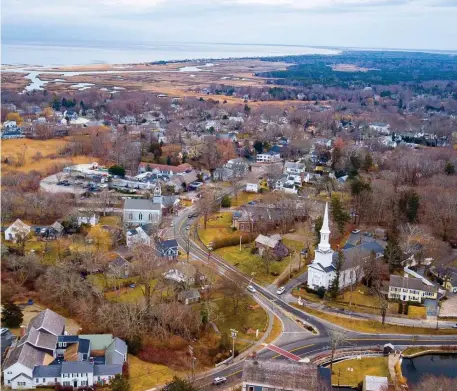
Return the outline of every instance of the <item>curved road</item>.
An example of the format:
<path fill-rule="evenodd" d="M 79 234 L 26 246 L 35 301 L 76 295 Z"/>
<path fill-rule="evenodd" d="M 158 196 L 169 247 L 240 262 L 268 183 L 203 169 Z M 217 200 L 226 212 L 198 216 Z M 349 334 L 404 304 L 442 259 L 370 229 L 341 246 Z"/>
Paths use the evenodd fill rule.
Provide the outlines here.
<path fill-rule="evenodd" d="M 186 252 L 187 247 L 192 256 L 215 268 L 218 273 L 239 283 L 250 284 L 256 288 L 257 292 L 252 295 L 258 302 L 261 297 L 266 298 L 274 312 L 284 322 L 292 317 L 293 321 L 297 321 L 309 324 L 317 331 L 317 335 L 302 329 L 302 332 L 283 333 L 276 343 L 280 348 L 302 358 L 329 350 L 330 337 L 329 330 L 342 329 L 330 323 L 305 313 L 287 303 L 278 296 L 270 292 L 234 267 L 226 262 L 223 258 L 200 247 L 192 238 L 196 233 L 196 217 L 188 218 L 189 213 L 195 213 L 194 207 L 185 209 L 181 214 L 174 219 L 174 227 L 176 238 L 180 247 Z M 392 343 L 397 346 L 418 345 L 457 345 L 457 335 L 441 336 L 434 336 L 431 328 L 431 335 L 421 335 L 367 334 L 349 331 L 349 338 L 346 344 L 339 347 L 371 347 L 382 346 L 387 343 Z M 222 366 L 208 374 L 199 378 L 195 384 L 200 388 L 206 388 L 210 386 L 213 378 L 217 376 L 226 376 L 230 382 L 239 382 L 242 373 L 243 361 L 238 361 L 226 366 Z M 257 357 L 268 358 L 286 358 L 267 348 L 263 348 L 257 352 Z"/>

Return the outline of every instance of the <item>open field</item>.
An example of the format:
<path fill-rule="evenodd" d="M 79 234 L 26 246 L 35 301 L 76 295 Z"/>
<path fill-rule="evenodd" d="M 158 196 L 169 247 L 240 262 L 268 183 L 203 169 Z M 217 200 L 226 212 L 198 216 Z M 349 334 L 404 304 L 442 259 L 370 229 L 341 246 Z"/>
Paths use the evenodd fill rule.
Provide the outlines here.
<path fill-rule="evenodd" d="M 207 227 L 208 228 L 204 229 L 204 221 L 202 216 L 198 221 L 198 234 L 201 241 L 206 245 L 207 245 L 216 239 L 221 239 L 225 238 L 227 239 L 240 238 L 240 232 L 233 230 L 231 226 L 232 222 L 232 212 L 223 212 L 221 213 L 211 215 L 207 222 Z"/>
<path fill-rule="evenodd" d="M 2 159 L 1 168 L 3 172 L 15 171 L 26 172 L 33 170 L 40 172 L 43 176 L 57 171 L 56 167 L 66 164 L 70 165 L 73 164 L 90 163 L 96 161 L 95 158 L 88 156 L 62 157 L 58 157 L 58 153 L 68 142 L 68 138 L 62 138 L 58 139 L 43 140 L 19 139 L 2 140 L 1 153 L 2 151 Z M 39 159 L 34 159 L 38 152 L 43 156 Z M 12 164 L 7 164 L 3 162 L 7 158 Z M 18 165 L 20 163 L 24 164 Z"/>
<path fill-rule="evenodd" d="M 396 334 L 429 335 L 432 333 L 435 335 L 457 335 L 457 330 L 445 329 L 436 330 L 432 328 L 415 327 L 385 324 L 383 327 L 381 321 L 369 320 L 358 320 L 349 318 L 344 316 L 340 316 L 333 314 L 329 314 L 321 311 L 298 305 L 294 303 L 293 306 L 309 314 L 342 327 L 346 329 L 364 333 L 383 334 Z"/>
<path fill-rule="evenodd" d="M 231 205 L 233 207 L 238 207 L 246 204 L 251 201 L 258 200 L 262 197 L 262 195 L 257 193 L 251 193 L 243 191 L 237 194 L 237 197 L 233 196 L 232 195 L 231 202 L 232 200 Z"/>
<path fill-rule="evenodd" d="M 335 363 L 333 366 L 332 385 L 336 386 L 337 385 L 355 387 L 362 381 L 366 375 L 388 377 L 390 382 L 390 377 L 388 367 L 388 361 L 387 357 L 364 357 L 360 360 L 356 359 L 347 360 Z"/>

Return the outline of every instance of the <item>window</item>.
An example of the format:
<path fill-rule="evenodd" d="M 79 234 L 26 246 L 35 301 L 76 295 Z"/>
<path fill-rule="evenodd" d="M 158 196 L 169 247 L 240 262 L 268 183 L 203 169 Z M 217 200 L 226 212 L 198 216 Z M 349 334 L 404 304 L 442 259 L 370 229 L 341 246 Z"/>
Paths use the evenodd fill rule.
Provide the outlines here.
<path fill-rule="evenodd" d="M 36 383 L 39 383 L 39 378 L 36 378 Z"/>
<path fill-rule="evenodd" d="M 7 372 L 7 374 L 12 374 L 12 371 L 8 371 L 10 372 Z"/>
<path fill-rule="evenodd" d="M 254 391 L 254 387 L 253 386 L 249 386 L 248 389 L 248 391 Z"/>
<path fill-rule="evenodd" d="M 149 213 L 149 221 L 152 221 L 153 219 L 153 217 L 152 213 Z"/>
<path fill-rule="evenodd" d="M 8 384 L 11 384 L 11 382 L 12 381 L 8 380 Z"/>
<path fill-rule="evenodd" d="M 55 377 L 54 382 L 57 383 L 58 381 L 57 377 L 56 379 Z"/>
<path fill-rule="evenodd" d="M 63 384 L 65 386 L 69 386 L 70 384 L 70 382 L 68 381 L 64 381 Z"/>
<path fill-rule="evenodd" d="M 98 381 L 101 381 L 101 376 L 98 376 Z"/>
<path fill-rule="evenodd" d="M 129 220 L 133 220 L 133 214 L 131 213 L 129 213 Z"/>
<path fill-rule="evenodd" d="M 87 386 L 87 381 L 81 381 L 81 386 Z"/>
<path fill-rule="evenodd" d="M 27 384 L 24 382 L 18 382 L 17 385 L 20 386 L 24 386 Z"/>
<path fill-rule="evenodd" d="M 139 220 L 142 220 L 143 215 L 141 214 L 143 213 L 139 213 Z"/>
<path fill-rule="evenodd" d="M 44 384 L 46 381 L 46 379 L 45 378 L 42 379 L 43 381 Z"/>

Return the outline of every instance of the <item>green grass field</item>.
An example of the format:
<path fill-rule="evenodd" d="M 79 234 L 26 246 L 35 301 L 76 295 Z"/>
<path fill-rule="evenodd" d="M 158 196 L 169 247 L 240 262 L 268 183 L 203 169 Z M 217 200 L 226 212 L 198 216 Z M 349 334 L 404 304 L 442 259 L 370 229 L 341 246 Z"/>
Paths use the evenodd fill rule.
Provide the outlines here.
<path fill-rule="evenodd" d="M 332 385 L 336 385 L 356 387 L 363 380 L 366 375 L 387 377 L 390 379 L 388 367 L 388 362 L 386 357 L 365 357 L 360 360 L 355 359 L 342 361 L 334 364 L 333 366 Z"/>

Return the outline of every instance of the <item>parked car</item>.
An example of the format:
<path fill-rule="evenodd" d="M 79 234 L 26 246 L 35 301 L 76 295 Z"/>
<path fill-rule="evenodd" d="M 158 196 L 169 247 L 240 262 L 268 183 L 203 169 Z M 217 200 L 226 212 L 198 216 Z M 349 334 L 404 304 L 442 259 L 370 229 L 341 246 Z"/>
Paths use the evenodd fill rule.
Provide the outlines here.
<path fill-rule="evenodd" d="M 252 293 L 255 293 L 256 291 L 256 290 L 252 285 L 248 285 L 247 288 L 248 291 Z"/>
<path fill-rule="evenodd" d="M 283 286 L 279 288 L 276 293 L 279 295 L 280 295 L 285 292 L 285 287 Z"/>
<path fill-rule="evenodd" d="M 451 327 L 457 329 L 457 324 L 456 324 Z"/>
<path fill-rule="evenodd" d="M 190 230 L 190 225 L 188 225 L 184 228 L 187 230 Z"/>
<path fill-rule="evenodd" d="M 352 231 L 352 234 L 356 234 L 360 233 L 360 230 L 358 229 L 356 229 Z"/>
<path fill-rule="evenodd" d="M 217 377 L 213 380 L 213 384 L 215 385 L 219 385 L 225 383 L 227 381 L 226 377 Z"/>

